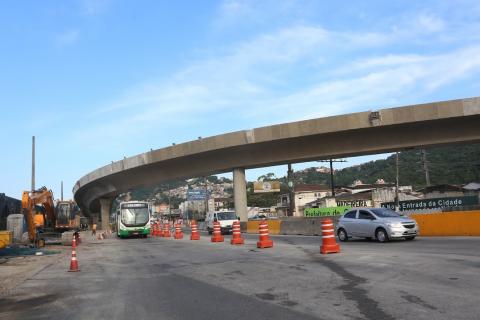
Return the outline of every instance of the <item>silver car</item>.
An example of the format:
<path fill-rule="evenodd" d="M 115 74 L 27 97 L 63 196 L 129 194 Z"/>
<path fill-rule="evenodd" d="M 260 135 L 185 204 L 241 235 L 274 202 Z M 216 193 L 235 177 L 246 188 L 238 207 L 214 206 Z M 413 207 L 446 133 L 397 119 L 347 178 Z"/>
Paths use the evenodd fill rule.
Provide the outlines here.
<path fill-rule="evenodd" d="M 381 242 L 386 242 L 392 239 L 399 238 L 403 238 L 407 240 L 413 240 L 419 233 L 419 229 L 415 220 L 405 217 L 390 209 L 382 208 L 355 208 L 344 214 L 339 220 L 336 227 L 337 235 L 340 241 L 346 241 L 352 237 L 361 237 L 369 239 L 374 238 Z"/>

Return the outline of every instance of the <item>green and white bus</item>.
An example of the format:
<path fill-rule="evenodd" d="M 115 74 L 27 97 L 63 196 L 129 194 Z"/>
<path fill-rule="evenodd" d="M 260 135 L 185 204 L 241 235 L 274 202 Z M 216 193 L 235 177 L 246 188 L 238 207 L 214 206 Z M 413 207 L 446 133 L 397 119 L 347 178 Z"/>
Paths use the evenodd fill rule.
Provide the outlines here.
<path fill-rule="evenodd" d="M 150 233 L 150 219 L 151 217 L 150 206 L 148 202 L 140 201 L 128 201 L 126 202 L 121 202 L 117 211 L 116 217 L 117 231 L 117 236 L 120 237 L 138 236 L 145 237 Z"/>

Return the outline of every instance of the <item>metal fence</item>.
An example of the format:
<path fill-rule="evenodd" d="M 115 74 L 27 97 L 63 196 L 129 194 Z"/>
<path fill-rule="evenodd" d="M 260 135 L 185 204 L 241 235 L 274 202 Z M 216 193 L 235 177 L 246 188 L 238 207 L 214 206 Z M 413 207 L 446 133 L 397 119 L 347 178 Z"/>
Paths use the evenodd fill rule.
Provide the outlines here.
<path fill-rule="evenodd" d="M 4 193 L 0 193 L 0 230 L 6 230 L 7 224 L 7 218 L 8 214 L 21 213 L 21 201 L 7 196 L 6 197 Z"/>

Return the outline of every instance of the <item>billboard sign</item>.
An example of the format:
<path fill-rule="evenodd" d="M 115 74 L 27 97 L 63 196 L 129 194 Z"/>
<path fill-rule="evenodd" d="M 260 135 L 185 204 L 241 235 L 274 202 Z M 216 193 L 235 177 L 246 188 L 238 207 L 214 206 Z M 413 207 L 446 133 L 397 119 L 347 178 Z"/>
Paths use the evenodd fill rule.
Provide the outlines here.
<path fill-rule="evenodd" d="M 358 207 L 370 207 L 371 205 L 371 200 L 336 200 L 336 202 L 337 206 L 341 206 Z"/>
<path fill-rule="evenodd" d="M 421 211 L 426 210 L 439 209 L 449 207 L 457 207 L 473 205 L 477 205 L 479 202 L 478 196 L 464 196 L 462 197 L 455 197 L 437 198 L 416 200 L 402 201 L 399 202 L 399 211 Z M 389 208 L 395 211 L 395 202 L 381 203 L 381 207 Z"/>
<path fill-rule="evenodd" d="M 204 190 L 188 190 L 187 193 L 187 201 L 198 201 L 203 200 L 204 202 L 208 196 L 207 192 Z"/>
<path fill-rule="evenodd" d="M 254 182 L 254 193 L 261 193 L 276 192 L 280 192 L 280 182 L 278 181 L 257 181 L 259 182 Z"/>
<path fill-rule="evenodd" d="M 304 211 L 304 216 L 307 217 L 315 217 L 330 216 L 341 215 L 352 208 L 351 206 L 339 206 L 335 207 L 330 207 L 310 208 L 306 208 Z"/>

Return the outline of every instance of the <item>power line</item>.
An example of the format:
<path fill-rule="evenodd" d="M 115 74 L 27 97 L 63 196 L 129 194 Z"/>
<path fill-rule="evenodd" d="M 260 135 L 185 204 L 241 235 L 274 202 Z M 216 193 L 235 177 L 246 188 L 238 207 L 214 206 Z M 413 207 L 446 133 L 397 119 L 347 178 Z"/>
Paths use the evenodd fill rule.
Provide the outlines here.
<path fill-rule="evenodd" d="M 320 160 L 317 162 L 329 162 L 330 166 L 330 172 L 331 188 L 331 192 L 333 197 L 335 197 L 335 190 L 334 179 L 333 162 L 347 162 L 346 160 L 342 159 L 331 159 L 327 160 Z"/>

